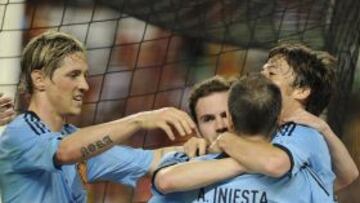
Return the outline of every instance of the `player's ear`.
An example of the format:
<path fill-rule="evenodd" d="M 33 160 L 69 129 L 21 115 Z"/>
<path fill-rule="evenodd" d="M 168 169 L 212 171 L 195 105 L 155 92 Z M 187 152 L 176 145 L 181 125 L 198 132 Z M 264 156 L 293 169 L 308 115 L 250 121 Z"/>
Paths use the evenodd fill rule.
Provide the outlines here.
<path fill-rule="evenodd" d="M 39 91 L 44 91 L 46 86 L 45 83 L 45 79 L 46 77 L 44 73 L 42 72 L 44 71 L 38 70 L 33 70 L 31 73 L 32 84 L 34 89 L 34 90 Z"/>
<path fill-rule="evenodd" d="M 228 121 L 228 128 L 231 132 L 234 128 L 232 117 L 231 114 L 230 114 L 228 109 L 227 108 L 226 114 Z"/>
<path fill-rule="evenodd" d="M 311 89 L 308 87 L 301 87 L 303 88 L 298 88 L 294 89 L 293 93 L 293 97 L 298 100 L 303 101 L 304 101 L 309 97 L 311 93 Z"/>

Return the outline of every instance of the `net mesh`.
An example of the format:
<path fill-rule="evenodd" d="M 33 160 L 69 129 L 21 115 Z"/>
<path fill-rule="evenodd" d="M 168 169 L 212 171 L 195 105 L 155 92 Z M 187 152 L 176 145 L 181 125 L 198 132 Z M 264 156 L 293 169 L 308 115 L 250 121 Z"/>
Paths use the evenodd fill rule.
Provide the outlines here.
<path fill-rule="evenodd" d="M 338 72 L 338 86 L 341 91 L 337 91 L 328 110 L 329 121 L 337 133 L 341 134 L 346 103 L 351 91 L 359 51 L 360 17 L 357 13 L 360 9 L 360 2 L 355 0 L 336 1 L 320 0 L 316 1 L 304 0 L 299 1 L 283 0 L 248 0 L 244 1 L 232 0 L 134 0 L 128 1 L 122 0 L 114 1 L 108 0 L 46 1 L 0 0 L 0 40 L 7 40 L 9 36 L 22 38 L 23 45 L 32 37 L 49 29 L 54 29 L 72 33 L 87 45 L 90 75 L 89 82 L 91 89 L 86 96 L 86 102 L 81 115 L 71 120 L 79 126 L 85 126 L 108 121 L 141 111 L 168 106 L 174 106 L 187 110 L 187 99 L 189 90 L 193 84 L 216 74 L 225 75 L 242 74 L 249 71 L 258 71 L 267 58 L 267 50 L 281 41 L 300 41 L 315 48 L 327 50 L 337 56 L 339 61 Z M 93 186 L 94 193 L 90 193 L 90 202 L 121 201 L 127 202 L 125 193 L 132 193 L 127 189 L 111 189 L 118 187 L 109 183 L 103 183 Z M 139 133 L 126 143 L 138 147 L 153 148 L 173 144 L 163 135 L 157 131 Z M 149 195 L 149 186 L 146 180 L 137 189 L 134 202 L 145 202 Z M 6 52 L 6 48 L 2 46 L 0 60 L 19 60 L 21 51 Z M 11 24 L 11 16 L 17 13 L 21 7 L 25 7 L 25 17 L 20 25 Z M 26 99 L 19 99 L 20 110 L 26 106 Z M 14 87 L 17 85 L 8 83 L 0 86 Z M 118 196 L 120 191 L 128 191 L 121 193 L 122 201 Z M 146 134 L 156 134 L 156 136 L 146 136 Z M 180 144 L 184 139 L 178 139 Z"/>
<path fill-rule="evenodd" d="M 333 6 L 331 1 L 257 1 L 212 0 L 192 1 L 189 0 L 181 1 L 158 0 L 154 1 L 119 1 L 108 1 L 102 0 L 103 3 L 119 10 L 120 12 L 131 13 L 131 15 L 150 23 L 161 26 L 188 37 L 195 37 L 210 41 L 214 41 L 220 43 L 227 43 L 243 47 L 256 47 L 267 48 L 273 46 L 279 39 L 290 39 L 308 42 L 313 46 L 318 47 L 324 47 L 324 37 L 328 29 L 332 15 Z"/>

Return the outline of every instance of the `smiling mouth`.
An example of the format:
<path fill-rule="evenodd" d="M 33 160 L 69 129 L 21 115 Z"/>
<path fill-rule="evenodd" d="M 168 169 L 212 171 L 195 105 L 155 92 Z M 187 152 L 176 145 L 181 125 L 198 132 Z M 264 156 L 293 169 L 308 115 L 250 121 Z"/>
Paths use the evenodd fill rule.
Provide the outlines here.
<path fill-rule="evenodd" d="M 81 102 L 83 101 L 83 96 L 77 96 L 72 99 L 79 102 Z"/>

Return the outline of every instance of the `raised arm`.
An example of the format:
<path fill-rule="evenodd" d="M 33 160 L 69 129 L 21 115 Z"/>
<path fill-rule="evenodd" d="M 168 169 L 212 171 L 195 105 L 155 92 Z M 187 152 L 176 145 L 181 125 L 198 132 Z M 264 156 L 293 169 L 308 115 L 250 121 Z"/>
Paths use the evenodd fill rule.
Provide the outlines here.
<path fill-rule="evenodd" d="M 339 138 L 334 133 L 326 122 L 320 118 L 304 110 L 295 113 L 293 117 L 288 118 L 283 122 L 292 121 L 307 125 L 316 129 L 323 135 L 328 145 L 332 159 L 335 175 L 336 173 L 335 187 L 335 191 L 339 190 L 347 186 L 353 182 L 358 176 L 359 172 L 355 163 L 345 146 Z"/>
<path fill-rule="evenodd" d="M 143 112 L 114 121 L 81 129 L 62 140 L 56 153 L 54 158 L 56 165 L 70 164 L 92 157 L 108 149 L 131 136 L 140 129 L 149 129 L 160 128 L 166 132 L 170 139 L 175 139 L 174 133 L 172 131 L 171 127 L 175 128 L 178 133 L 182 136 L 195 132 L 196 126 L 186 113 L 174 108 L 164 108 L 158 110 Z"/>

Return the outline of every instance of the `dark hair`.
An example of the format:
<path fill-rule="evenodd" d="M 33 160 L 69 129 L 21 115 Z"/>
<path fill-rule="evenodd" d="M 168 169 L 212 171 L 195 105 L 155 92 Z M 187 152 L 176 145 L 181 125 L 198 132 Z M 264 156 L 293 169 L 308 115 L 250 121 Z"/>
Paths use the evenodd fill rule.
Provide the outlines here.
<path fill-rule="evenodd" d="M 336 76 L 335 71 L 336 59 L 327 52 L 313 50 L 301 44 L 283 44 L 272 49 L 269 54 L 268 59 L 279 56 L 284 58 L 289 65 L 293 70 L 295 74 L 295 78 L 292 86 L 301 88 L 306 87 L 310 88 L 311 92 L 305 103 L 305 109 L 313 114 L 318 115 L 325 109 L 329 102 L 334 88 Z"/>
<path fill-rule="evenodd" d="M 271 136 L 277 125 L 277 120 L 280 114 L 282 101 L 280 89 L 262 74 L 252 74 L 243 77 L 233 84 L 230 90 L 228 104 L 229 110 L 233 123 L 235 132 L 240 134 L 244 133 L 250 135 L 260 134 L 267 137 Z"/>
<path fill-rule="evenodd" d="M 190 115 L 191 115 L 195 122 L 197 122 L 195 107 L 199 99 L 203 97 L 208 96 L 213 93 L 220 92 L 228 91 L 230 87 L 230 83 L 224 78 L 220 76 L 214 76 L 195 85 L 190 93 L 189 102 Z"/>

